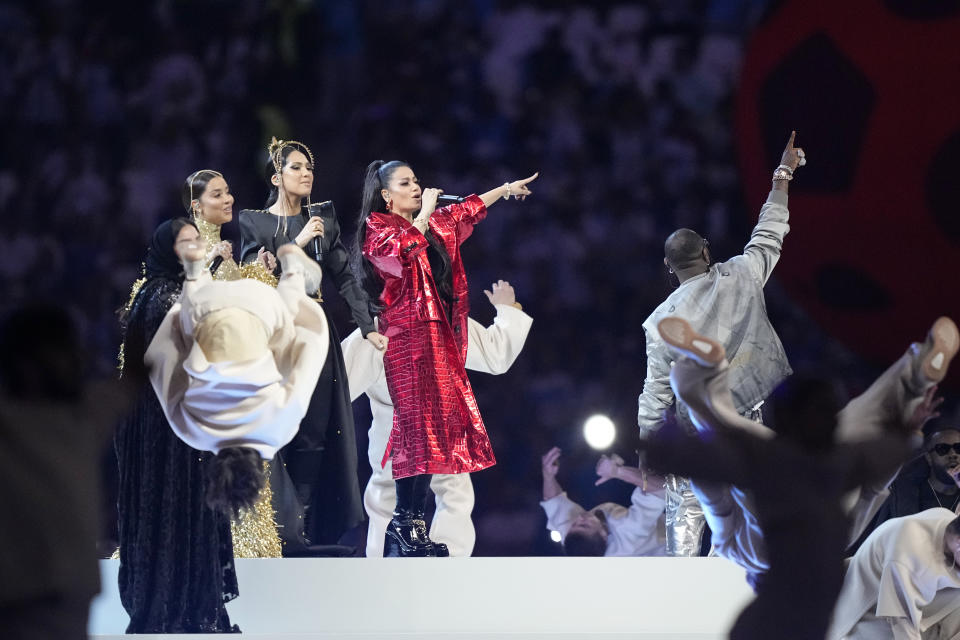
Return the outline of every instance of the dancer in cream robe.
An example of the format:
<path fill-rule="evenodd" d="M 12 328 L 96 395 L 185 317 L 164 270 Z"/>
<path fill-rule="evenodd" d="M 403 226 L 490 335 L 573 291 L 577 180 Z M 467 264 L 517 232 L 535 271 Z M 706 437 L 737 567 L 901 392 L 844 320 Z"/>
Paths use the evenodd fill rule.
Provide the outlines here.
<path fill-rule="evenodd" d="M 827 640 L 954 640 L 960 637 L 960 518 L 948 509 L 934 508 L 913 515 L 887 520 L 871 534 L 850 561 Z"/>
<path fill-rule="evenodd" d="M 392 427 L 394 410 L 383 369 L 383 351 L 378 351 L 356 330 L 341 342 L 348 378 L 348 384 L 352 402 L 364 394 L 368 396 L 373 419 L 369 431 L 368 453 L 372 474 L 364 493 L 364 504 L 369 518 L 366 557 L 382 557 L 385 532 L 397 501 L 390 460 L 381 467 L 381 462 Z M 497 313 L 494 323 L 488 328 L 469 318 L 466 369 L 497 375 L 504 373 L 510 368 L 523 346 L 532 324 L 532 318 L 521 310 L 510 283 L 501 280 L 486 292 Z M 430 539 L 447 544 L 451 556 L 470 556 L 473 550 L 476 534 L 471 518 L 474 501 L 473 487 L 469 474 L 434 474 L 430 486 L 435 494 L 436 508 L 430 531 Z"/>
<path fill-rule="evenodd" d="M 184 442 L 197 449 L 218 452 L 235 446 L 255 449 L 263 459 L 272 459 L 277 450 L 293 438 L 305 413 L 329 348 L 327 321 L 321 308 L 305 294 L 319 286 L 320 270 L 296 245 L 286 245 L 277 252 L 284 271 L 276 289 L 255 280 L 215 282 L 204 267 L 205 242 L 200 237 L 176 251 L 183 261 L 186 279 L 180 301 L 171 308 L 145 354 L 152 384 L 171 427 Z"/>

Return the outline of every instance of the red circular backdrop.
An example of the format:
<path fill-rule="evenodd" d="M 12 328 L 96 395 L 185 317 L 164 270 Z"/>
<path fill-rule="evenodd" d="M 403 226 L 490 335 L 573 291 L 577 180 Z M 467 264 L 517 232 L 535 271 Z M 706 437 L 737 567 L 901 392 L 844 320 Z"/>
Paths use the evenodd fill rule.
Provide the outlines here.
<path fill-rule="evenodd" d="M 960 298 L 957 285 L 960 272 L 960 0 L 846 0 L 839 2 L 795 0 L 780 2 L 760 24 L 747 46 L 736 116 L 741 170 L 752 211 L 757 211 L 790 130 L 797 129 L 797 144 L 806 150 L 811 164 L 799 170 L 790 190 L 791 228 L 776 275 L 796 301 L 827 331 L 873 362 L 889 362 L 903 351 L 908 341 L 919 339 L 937 316 L 946 314 L 960 321 Z"/>

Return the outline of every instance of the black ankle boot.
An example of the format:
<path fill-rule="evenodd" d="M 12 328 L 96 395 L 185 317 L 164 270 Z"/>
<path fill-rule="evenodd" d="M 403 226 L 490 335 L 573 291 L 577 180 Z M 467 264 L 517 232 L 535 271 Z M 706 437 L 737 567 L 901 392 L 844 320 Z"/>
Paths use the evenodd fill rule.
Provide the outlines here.
<path fill-rule="evenodd" d="M 426 505 L 431 493 L 430 486 L 432 474 L 423 474 L 415 477 L 413 488 L 413 505 L 412 509 L 415 523 L 417 523 L 419 533 L 421 538 L 427 542 L 431 547 L 434 555 L 438 557 L 449 557 L 449 551 L 447 545 L 430 540 L 425 518 Z"/>
<path fill-rule="evenodd" d="M 398 509 L 394 514 L 386 529 L 384 545 L 384 557 L 432 557 L 438 555 L 433 545 L 425 533 L 425 524 L 422 519 L 417 519 L 412 512 Z"/>
<path fill-rule="evenodd" d="M 429 535 L 425 521 L 424 512 L 419 512 L 414 515 L 414 523 L 418 530 L 418 533 L 421 539 L 426 540 L 433 550 L 433 555 L 437 557 L 449 557 L 449 550 L 446 544 L 433 541 L 429 538 Z"/>
<path fill-rule="evenodd" d="M 396 480 L 397 507 L 386 531 L 384 553 L 385 557 L 396 556 L 435 556 L 446 557 L 450 555 L 446 545 L 433 543 L 429 537 L 424 517 L 427 498 L 430 492 L 431 474 L 422 474 Z"/>

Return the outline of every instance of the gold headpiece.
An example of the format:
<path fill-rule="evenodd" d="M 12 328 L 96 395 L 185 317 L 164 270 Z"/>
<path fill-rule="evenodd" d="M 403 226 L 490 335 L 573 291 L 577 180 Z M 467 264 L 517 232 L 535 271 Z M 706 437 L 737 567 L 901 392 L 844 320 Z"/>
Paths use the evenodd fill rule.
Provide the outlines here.
<path fill-rule="evenodd" d="M 284 191 L 282 176 L 282 167 L 283 163 L 282 150 L 286 147 L 290 146 L 299 148 L 309 159 L 311 171 L 314 166 L 314 159 L 311 151 L 304 143 L 294 140 L 279 140 L 273 135 L 268 146 L 268 152 L 273 164 L 278 183 L 277 187 L 280 192 Z M 277 233 L 283 232 L 284 236 L 287 232 L 287 215 L 278 217 Z M 285 212 L 287 208 L 287 203 L 285 199 L 281 201 L 283 209 Z M 310 205 L 310 198 L 308 194 L 307 199 L 307 206 L 309 211 Z"/>
<path fill-rule="evenodd" d="M 294 140 L 279 140 L 273 136 L 268 147 L 268 152 L 273 163 L 275 170 L 278 175 L 282 173 L 282 152 L 283 148 L 290 146 L 298 147 L 308 158 L 311 166 L 315 165 L 312 153 L 308 147 L 302 142 Z"/>
<path fill-rule="evenodd" d="M 201 173 L 212 173 L 215 177 L 224 177 L 220 172 L 210 169 L 203 169 L 195 172 L 188 177 L 188 182 L 190 194 L 191 212 L 196 219 L 198 217 L 197 212 L 193 207 L 193 203 L 195 199 L 193 189 L 194 182 Z"/>

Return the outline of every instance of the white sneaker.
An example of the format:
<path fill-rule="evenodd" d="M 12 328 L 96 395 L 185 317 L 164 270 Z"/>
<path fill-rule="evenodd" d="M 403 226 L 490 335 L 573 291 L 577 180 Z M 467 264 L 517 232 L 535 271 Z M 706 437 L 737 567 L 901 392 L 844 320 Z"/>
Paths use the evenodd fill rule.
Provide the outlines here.
<path fill-rule="evenodd" d="M 719 342 L 695 332 L 687 321 L 678 317 L 668 317 L 661 320 L 658 324 L 658 330 L 663 340 L 704 367 L 717 366 L 725 359 L 725 349 Z"/>
<path fill-rule="evenodd" d="M 931 382 L 940 382 L 946 375 L 950 362 L 960 348 L 960 333 L 952 319 L 942 316 L 936 320 L 928 333 L 927 339 L 921 348 L 925 353 L 922 357 L 921 366 L 924 374 Z"/>
<path fill-rule="evenodd" d="M 686 320 L 678 317 L 668 317 L 658 322 L 658 330 L 665 341 L 686 356 L 675 363 L 670 373 L 671 385 L 677 397 L 690 408 L 694 422 L 700 431 L 726 428 L 739 429 L 765 439 L 773 437 L 774 433 L 767 427 L 744 417 L 737 412 L 729 387 L 728 370 L 724 347 L 717 341 L 697 333 Z"/>
<path fill-rule="evenodd" d="M 322 279 L 322 271 L 320 265 L 309 257 L 296 243 L 289 243 L 280 247 L 277 251 L 277 257 L 284 273 L 300 273 L 305 281 L 305 289 L 308 296 L 318 292 Z"/>

